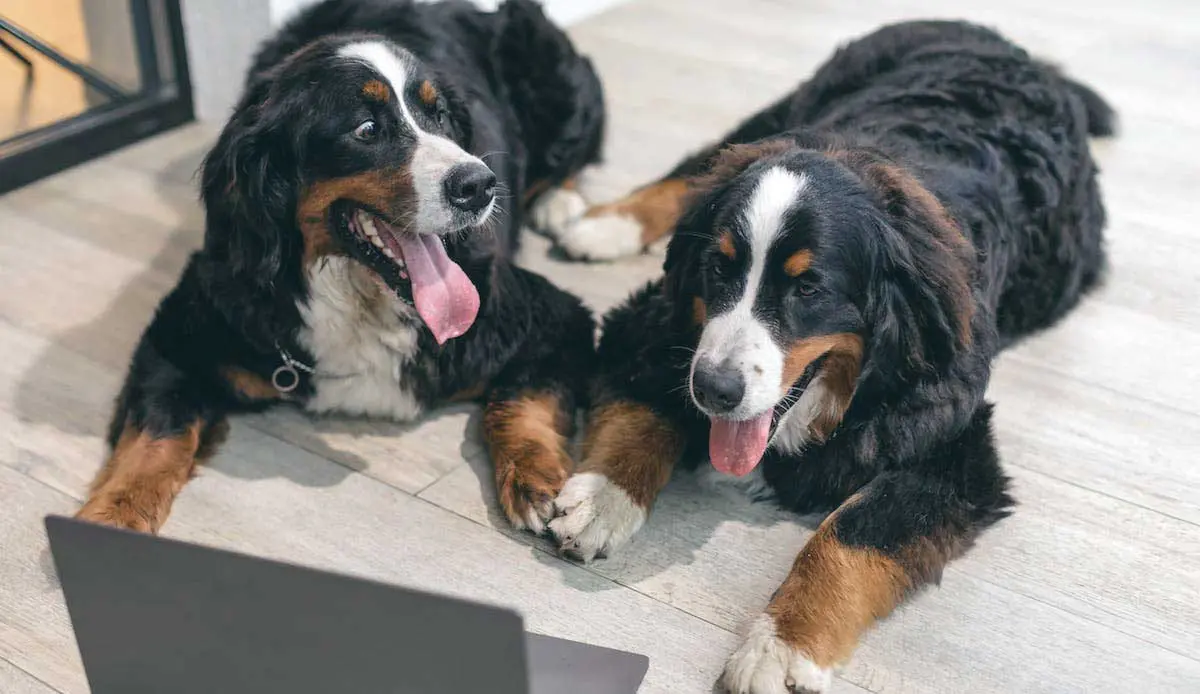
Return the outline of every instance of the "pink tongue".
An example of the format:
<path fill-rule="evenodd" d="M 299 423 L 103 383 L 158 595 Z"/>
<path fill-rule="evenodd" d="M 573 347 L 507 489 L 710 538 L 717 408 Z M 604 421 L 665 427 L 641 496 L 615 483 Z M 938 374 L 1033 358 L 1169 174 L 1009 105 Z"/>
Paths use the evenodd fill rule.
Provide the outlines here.
<path fill-rule="evenodd" d="M 474 322 L 481 304 L 477 290 L 460 266 L 450 260 L 439 237 L 435 235 L 396 234 L 395 239 L 399 243 L 411 282 L 414 303 L 419 314 L 433 334 L 439 345 L 466 332 Z"/>
<path fill-rule="evenodd" d="M 711 420 L 710 437 L 710 458 L 713 466 L 723 473 L 741 477 L 752 471 L 760 461 L 767 446 L 773 412 L 769 410 L 762 415 L 749 421 L 729 421 L 715 418 Z"/>

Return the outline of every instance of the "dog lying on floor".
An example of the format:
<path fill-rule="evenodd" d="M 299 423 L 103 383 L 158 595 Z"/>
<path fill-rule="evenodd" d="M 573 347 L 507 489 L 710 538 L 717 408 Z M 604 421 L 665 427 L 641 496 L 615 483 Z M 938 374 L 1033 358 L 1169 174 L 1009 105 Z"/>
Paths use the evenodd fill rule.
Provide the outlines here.
<path fill-rule="evenodd" d="M 510 0 L 490 14 L 462 0 L 430 5 L 399 0 L 328 0 L 303 12 L 261 48 L 248 77 L 243 96 L 203 165 L 202 194 L 207 216 L 205 238 L 140 340 L 112 419 L 108 441 L 113 449 L 78 517 L 144 531 L 157 531 L 196 464 L 222 435 L 226 415 L 291 401 L 315 413 L 339 412 L 407 420 L 450 400 L 483 400 L 485 433 L 504 510 L 514 524 L 541 531 L 571 467 L 564 445 L 594 352 L 594 320 L 579 300 L 512 264 L 525 205 L 598 157 L 604 120 L 601 86 L 592 66 L 531 0 Z"/>
<path fill-rule="evenodd" d="M 1100 97 L 986 28 L 956 22 L 913 22 L 884 28 L 841 49 L 806 83 L 655 183 L 549 230 L 568 253 L 596 260 L 635 251 L 671 233 L 662 280 L 652 283 L 605 317 L 583 461 L 556 501 L 561 515 L 549 524 L 564 549 L 586 560 L 615 551 L 637 531 L 677 463 L 704 457 L 721 473 L 764 480 L 781 504 L 800 512 L 831 511 L 797 557 L 788 576 L 726 666 L 723 683 L 732 692 L 825 691 L 834 666 L 850 658 L 861 633 L 910 594 L 940 579 L 944 566 L 1013 505 L 991 435 L 991 405 L 984 400 L 992 360 L 1001 348 L 1062 318 L 1102 276 L 1105 217 L 1087 137 L 1112 134 L 1115 115 Z M 563 190 L 556 206 L 582 206 Z"/>

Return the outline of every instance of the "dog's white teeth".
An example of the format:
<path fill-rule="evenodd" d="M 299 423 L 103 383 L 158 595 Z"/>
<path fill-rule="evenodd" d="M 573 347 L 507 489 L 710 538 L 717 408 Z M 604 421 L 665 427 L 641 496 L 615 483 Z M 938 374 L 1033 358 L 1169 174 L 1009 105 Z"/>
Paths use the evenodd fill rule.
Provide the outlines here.
<path fill-rule="evenodd" d="M 369 237 L 374 238 L 378 236 L 378 232 L 372 218 L 364 213 L 361 222 L 362 227 L 364 231 Z"/>
<path fill-rule="evenodd" d="M 393 251 L 389 248 L 383 248 L 383 251 L 386 256 L 393 259 L 395 258 L 395 255 Z"/>
<path fill-rule="evenodd" d="M 385 248 L 383 243 L 379 236 L 375 235 L 369 237 L 374 246 L 378 248 Z"/>

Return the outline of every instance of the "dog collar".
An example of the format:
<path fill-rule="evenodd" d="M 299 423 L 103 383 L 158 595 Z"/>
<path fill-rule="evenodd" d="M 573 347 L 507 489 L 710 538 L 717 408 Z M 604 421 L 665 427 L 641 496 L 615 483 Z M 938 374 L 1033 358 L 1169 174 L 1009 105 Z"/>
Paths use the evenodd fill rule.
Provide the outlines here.
<path fill-rule="evenodd" d="M 273 371 L 271 378 L 272 385 L 281 393 L 289 393 L 295 390 L 300 384 L 300 370 L 314 376 L 316 369 L 294 358 L 276 342 L 275 346 L 283 363 Z"/>

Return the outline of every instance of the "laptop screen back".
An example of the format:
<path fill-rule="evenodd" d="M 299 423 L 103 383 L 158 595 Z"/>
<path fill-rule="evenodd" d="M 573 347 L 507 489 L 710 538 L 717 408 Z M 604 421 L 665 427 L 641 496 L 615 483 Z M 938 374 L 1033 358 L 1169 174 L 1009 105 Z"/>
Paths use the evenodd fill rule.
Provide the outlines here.
<path fill-rule="evenodd" d="M 237 693 L 324 694 L 348 692 L 435 694 L 450 693 L 528 694 L 525 641 L 521 617 L 510 611 L 169 540 L 49 516 L 46 524 L 57 569 L 93 694 L 188 694 Z"/>

